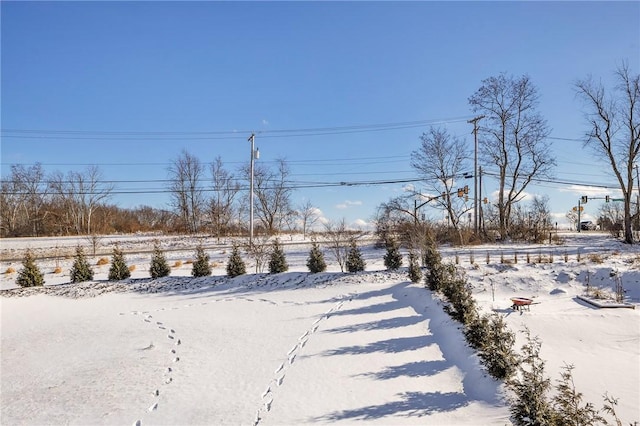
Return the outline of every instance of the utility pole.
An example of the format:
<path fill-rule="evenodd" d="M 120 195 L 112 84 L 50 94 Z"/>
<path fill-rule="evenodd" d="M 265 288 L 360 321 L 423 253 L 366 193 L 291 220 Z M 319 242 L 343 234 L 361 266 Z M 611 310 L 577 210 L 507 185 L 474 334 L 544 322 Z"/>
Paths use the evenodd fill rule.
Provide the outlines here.
<path fill-rule="evenodd" d="M 254 169 L 255 151 L 254 146 L 255 138 L 255 134 L 252 133 L 248 140 L 251 142 L 251 147 L 250 170 L 250 192 L 249 196 L 250 200 L 250 218 L 249 241 L 251 247 L 253 244 L 254 222 Z"/>
<path fill-rule="evenodd" d="M 480 165 L 479 170 L 479 195 L 478 199 L 479 205 L 478 203 L 479 209 L 478 208 L 479 220 L 479 230 L 480 230 L 484 233 L 485 228 L 484 225 L 484 220 L 482 206 L 483 201 L 482 200 L 482 168 Z"/>
<path fill-rule="evenodd" d="M 478 182 L 478 140 L 477 136 L 478 130 L 478 121 L 485 117 L 484 115 L 480 115 L 468 121 L 468 123 L 472 123 L 474 127 L 473 131 L 474 137 L 474 232 L 478 235 L 478 227 L 479 205 Z"/>

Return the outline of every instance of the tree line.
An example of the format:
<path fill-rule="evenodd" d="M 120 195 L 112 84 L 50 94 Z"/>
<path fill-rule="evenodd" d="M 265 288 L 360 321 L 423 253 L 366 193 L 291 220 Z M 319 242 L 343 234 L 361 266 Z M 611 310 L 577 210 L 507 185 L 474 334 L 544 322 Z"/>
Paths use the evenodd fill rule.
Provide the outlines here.
<path fill-rule="evenodd" d="M 514 76 L 504 73 L 484 79 L 480 87 L 468 100 L 471 111 L 477 115 L 473 122 L 478 144 L 478 151 L 473 153 L 461 139 L 442 128 L 432 127 L 420 136 L 420 145 L 411 155 L 410 166 L 420 175 L 427 194 L 417 191 L 391 199 L 379 206 L 375 219 L 379 232 L 403 232 L 399 227 L 417 226 L 422 221 L 419 208 L 428 204 L 439 208 L 445 216 L 447 240 L 463 244 L 472 239 L 491 239 L 494 232 L 500 239 L 524 237 L 538 239 L 552 226 L 546 198 L 539 195 L 526 207 L 521 203 L 530 184 L 536 180 L 552 178 L 556 162 L 551 152 L 550 129 L 538 110 L 539 92 L 528 75 Z M 234 172 L 225 167 L 221 157 L 207 165 L 184 149 L 168 169 L 170 208 L 166 210 L 145 206 L 133 209 L 124 209 L 108 203 L 115 187 L 102 179 L 98 166 L 90 166 L 84 171 L 46 175 L 41 165 L 12 165 L 10 174 L 2 179 L 0 190 L 0 236 L 66 235 L 121 232 L 154 231 L 195 233 L 205 231 L 217 236 L 243 233 L 248 227 L 248 192 L 242 182 L 249 182 L 250 168 L 247 163 Z M 634 74 L 624 62 L 615 72 L 616 84 L 610 89 L 590 77 L 573 83 L 576 94 L 583 102 L 587 126 L 583 143 L 609 165 L 622 193 L 623 205 L 621 212 L 625 242 L 633 243 L 632 222 L 640 215 L 633 199 L 634 179 L 640 147 L 640 74 Z M 259 228 L 268 236 L 284 230 L 301 230 L 304 234 L 319 217 L 319 211 L 308 201 L 302 206 L 291 206 L 290 168 L 284 159 L 279 159 L 274 168 L 259 162 L 254 169 L 255 212 Z M 496 200 L 482 199 L 476 207 L 469 198 L 469 184 L 461 185 L 465 178 L 472 177 L 482 185 L 483 175 L 498 181 Z M 481 165 L 477 176 L 466 174 L 476 153 Z M 470 235 L 471 214 L 474 213 L 474 227 Z"/>
<path fill-rule="evenodd" d="M 401 233 L 420 222 L 419 207 L 428 204 L 438 207 L 446 219 L 447 240 L 463 244 L 471 238 L 486 239 L 493 236 L 492 229 L 500 239 L 512 238 L 537 239 L 553 226 L 545 196 L 534 197 L 529 206 L 522 204 L 528 186 L 534 181 L 552 179 L 556 163 L 551 151 L 550 130 L 545 119 L 538 111 L 539 91 L 527 75 L 513 77 L 504 73 L 483 80 L 481 86 L 468 100 L 471 109 L 477 116 L 472 120 L 478 144 L 477 152 L 472 152 L 464 142 L 443 128 L 433 127 L 420 136 L 421 144 L 411 155 L 411 166 L 422 178 L 427 194 L 416 191 L 392 199 L 380 206 L 377 215 L 378 228 L 383 232 L 394 230 Z M 619 185 L 623 200 L 624 241 L 633 243 L 632 222 L 639 215 L 639 203 L 634 203 L 632 194 L 638 182 L 634 180 L 640 148 L 640 74 L 633 74 L 625 62 L 615 72 L 615 87 L 608 88 L 590 77 L 573 83 L 576 95 L 583 103 L 587 126 L 584 138 L 585 147 L 592 149 L 597 157 L 609 165 Z M 468 196 L 468 185 L 464 179 L 473 177 L 481 182 L 484 175 L 494 178 L 498 184 L 496 200 L 482 199 L 476 207 Z M 470 169 L 476 153 L 481 165 L 478 176 L 463 172 Z M 471 212 L 480 216 L 479 226 L 469 235 Z"/>
<path fill-rule="evenodd" d="M 226 168 L 220 157 L 210 164 L 205 164 L 184 149 L 168 168 L 167 190 L 170 202 L 166 210 L 143 205 L 129 209 L 110 203 L 115 188 L 114 184 L 104 180 L 98 166 L 90 166 L 82 171 L 70 171 L 65 175 L 58 171 L 47 175 L 41 163 L 28 166 L 18 164 L 10 166 L 10 173 L 2 179 L 0 186 L 0 237 L 63 235 L 85 235 L 157 231 L 167 233 L 191 233 L 208 232 L 215 236 L 238 235 L 246 231 L 248 219 L 248 195 L 242 182 L 250 179 L 248 166 L 241 167 L 236 174 Z M 309 200 L 294 207 L 291 200 L 292 191 L 289 180 L 289 165 L 281 158 L 273 168 L 263 164 L 256 165 L 254 172 L 255 215 L 260 229 L 269 236 L 283 230 L 300 230 L 306 234 L 320 217 L 320 212 Z"/>

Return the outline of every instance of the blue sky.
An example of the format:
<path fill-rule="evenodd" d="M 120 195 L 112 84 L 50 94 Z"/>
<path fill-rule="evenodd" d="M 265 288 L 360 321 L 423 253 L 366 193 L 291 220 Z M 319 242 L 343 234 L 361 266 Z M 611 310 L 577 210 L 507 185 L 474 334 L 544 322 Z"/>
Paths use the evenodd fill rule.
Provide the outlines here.
<path fill-rule="evenodd" d="M 419 137 L 433 121 L 473 145 L 468 100 L 484 79 L 504 72 L 517 76 L 528 74 L 541 95 L 539 109 L 552 130 L 557 181 L 616 186 L 610 169 L 578 141 L 587 129 L 572 83 L 591 74 L 610 86 L 615 68 L 625 59 L 634 73 L 640 72 L 640 2 L 4 2 L 0 3 L 2 20 L 1 169 L 5 177 L 11 164 L 42 162 L 47 171 L 83 170 L 89 164 L 98 164 L 106 180 L 166 180 L 169 163 L 185 149 L 207 163 L 220 156 L 230 170 L 249 161 L 249 132 L 256 131 L 261 163 L 284 158 L 290 163 L 294 182 L 359 182 L 407 180 L 417 178 L 409 163 L 410 153 L 419 147 Z M 309 200 L 330 219 L 345 219 L 351 223 L 369 221 L 380 203 L 403 193 L 404 183 L 329 187 L 298 190 L 293 195 L 294 206 Z M 551 208 L 560 221 L 581 195 L 603 194 L 596 189 L 559 183 L 530 186 L 529 194 L 549 194 Z M 111 200 L 128 207 L 144 204 L 167 208 L 167 194 L 117 194 Z M 395 129 L 357 132 L 300 131 L 279 134 L 277 130 L 318 129 L 410 122 L 422 123 Z M 162 190 L 162 182 L 119 182 L 118 190 Z M 16 133 L 11 130 L 73 131 L 77 133 Z M 495 184 L 486 179 L 483 194 L 490 197 Z M 588 204 L 584 216 L 596 215 L 598 204 Z M 225 132 L 204 136 L 196 132 Z"/>

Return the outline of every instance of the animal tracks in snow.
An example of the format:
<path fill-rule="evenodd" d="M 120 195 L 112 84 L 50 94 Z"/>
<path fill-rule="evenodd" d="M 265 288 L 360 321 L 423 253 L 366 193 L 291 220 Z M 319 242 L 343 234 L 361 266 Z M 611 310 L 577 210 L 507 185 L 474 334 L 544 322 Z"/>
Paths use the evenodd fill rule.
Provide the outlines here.
<path fill-rule="evenodd" d="M 341 295 L 340 300 L 313 322 L 308 330 L 301 335 L 296 343 L 286 354 L 286 361 L 280 363 L 274 371 L 274 377 L 268 384 L 265 390 L 261 395 L 262 404 L 256 412 L 253 423 L 254 426 L 258 426 L 266 414 L 270 412 L 273 403 L 276 398 L 276 389 L 283 385 L 287 369 L 292 368 L 300 351 L 304 348 L 311 337 L 319 328 L 321 321 L 329 319 L 332 313 L 341 309 L 344 303 L 345 299 L 349 301 L 353 300 L 354 294 Z M 272 384 L 276 385 L 275 389 Z M 264 302 L 264 299 L 259 300 Z"/>
<path fill-rule="evenodd" d="M 174 364 L 180 361 L 176 346 L 181 345 L 182 341 L 178 337 L 175 328 L 169 328 L 169 332 L 166 336 L 166 342 L 170 344 L 168 352 L 170 356 L 171 363 Z M 142 315 L 144 323 L 148 324 L 160 330 L 167 330 L 165 323 L 161 321 L 152 321 L 153 316 L 146 311 L 131 311 L 130 315 Z M 168 365 L 163 371 L 158 384 L 165 385 L 172 384 L 174 369 Z M 152 390 L 150 393 L 154 399 L 151 405 L 147 408 L 147 412 L 152 413 L 159 409 L 160 395 L 160 389 L 159 387 Z M 151 350 L 157 347 L 152 341 L 149 345 L 139 350 Z M 138 419 L 133 425 L 142 426 L 142 419 Z M 164 311 L 166 308 L 162 308 L 157 311 Z M 159 347 L 163 347 L 160 343 Z M 122 312 L 120 315 L 124 315 Z"/>

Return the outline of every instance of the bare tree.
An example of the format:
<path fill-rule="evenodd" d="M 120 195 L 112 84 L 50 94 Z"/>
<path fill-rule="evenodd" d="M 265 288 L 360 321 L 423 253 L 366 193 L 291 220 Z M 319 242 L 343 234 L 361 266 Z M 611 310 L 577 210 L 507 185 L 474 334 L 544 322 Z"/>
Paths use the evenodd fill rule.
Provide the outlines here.
<path fill-rule="evenodd" d="M 469 209 L 464 197 L 451 196 L 452 192 L 456 192 L 456 185 L 460 186 L 455 178 L 461 177 L 463 170 L 467 165 L 471 156 L 463 141 L 449 134 L 446 129 L 432 127 L 421 136 L 421 148 L 411 153 L 411 165 L 419 174 L 430 190 L 443 196 L 436 198 L 434 202 L 442 207 L 446 212 L 450 224 L 458 235 L 460 243 L 463 243 L 461 228 L 461 218 Z"/>
<path fill-rule="evenodd" d="M 43 207 L 46 203 L 48 187 L 45 178 L 45 174 L 41 164 L 37 163 L 29 167 L 20 164 L 11 166 L 12 174 L 12 179 L 15 184 L 15 189 L 20 193 L 19 198 L 23 204 L 24 220 L 25 224 L 30 230 L 30 234 L 37 237 L 42 231 L 42 220 L 45 213 Z"/>
<path fill-rule="evenodd" d="M 521 200 L 523 192 L 534 178 L 549 176 L 556 163 L 550 152 L 550 145 L 546 138 L 549 132 L 546 122 L 536 110 L 538 102 L 538 92 L 527 75 L 517 78 L 501 75 L 483 80 L 482 85 L 469 99 L 473 112 L 485 115 L 478 132 L 480 150 L 479 155 L 482 161 L 496 165 L 498 169 L 497 176 L 499 184 L 497 204 L 500 234 L 503 239 L 508 236 L 513 205 Z"/>
<path fill-rule="evenodd" d="M 624 202 L 609 202 L 602 205 L 599 210 L 600 218 L 598 222 L 602 230 L 615 230 L 617 224 L 618 225 L 624 223 Z"/>
<path fill-rule="evenodd" d="M 298 213 L 297 215 L 300 220 L 302 228 L 303 234 L 303 239 L 306 238 L 307 231 L 318 221 L 320 217 L 320 213 L 319 209 L 312 204 L 310 200 L 308 200 L 302 204 L 298 208 Z"/>
<path fill-rule="evenodd" d="M 198 158 L 183 150 L 177 159 L 175 159 L 169 169 L 170 188 L 172 205 L 177 211 L 182 220 L 183 225 L 188 232 L 195 233 L 199 230 L 204 203 L 204 199 L 202 183 L 204 168 L 202 164 Z"/>
<path fill-rule="evenodd" d="M 578 219 L 578 215 L 577 211 L 577 207 L 573 207 L 571 211 L 570 209 L 565 215 L 571 226 L 571 230 L 572 229 L 575 231 L 577 229 Z"/>
<path fill-rule="evenodd" d="M 224 168 L 221 157 L 217 157 L 215 161 L 210 165 L 211 169 L 213 191 L 213 195 L 209 201 L 209 211 L 216 236 L 219 240 L 222 234 L 227 232 L 230 224 L 234 216 L 234 201 L 240 190 L 240 186 L 234 175 Z"/>
<path fill-rule="evenodd" d="M 597 83 L 590 77 L 575 84 L 578 94 L 585 103 L 589 130 L 586 134 L 587 138 L 585 144 L 591 146 L 599 156 L 603 156 L 607 159 L 620 186 L 624 201 L 624 239 L 626 243 L 633 243 L 631 206 L 634 181 L 633 172 L 640 150 L 640 74 L 632 74 L 627 63 L 623 63 L 616 71 L 617 85 L 608 95 L 601 81 Z"/>
<path fill-rule="evenodd" d="M 286 215 L 293 211 L 290 207 L 290 199 L 292 190 L 288 179 L 290 174 L 290 170 L 288 165 L 284 159 L 278 159 L 276 171 L 263 164 L 254 165 L 254 191 L 256 202 L 255 213 L 269 235 L 273 235 L 282 229 Z M 245 166 L 242 171 L 247 180 L 249 180 L 250 171 L 249 166 Z"/>
<path fill-rule="evenodd" d="M 93 214 L 97 208 L 105 202 L 109 198 L 114 187 L 112 184 L 106 184 L 101 181 L 102 177 L 102 174 L 97 165 L 90 165 L 83 176 L 85 184 L 80 193 L 81 206 L 82 206 L 86 220 L 86 232 L 88 236 L 92 233 L 91 222 Z"/>
<path fill-rule="evenodd" d="M 0 185 L 0 227 L 2 232 L 2 236 L 13 236 L 17 235 L 19 224 L 19 211 L 22 205 L 21 196 L 20 192 L 18 191 L 16 182 L 13 179 L 9 178 L 7 179 L 3 179 Z"/>
<path fill-rule="evenodd" d="M 329 222 L 324 224 L 325 230 L 326 244 L 329 250 L 333 255 L 340 267 L 342 272 L 344 273 L 349 249 L 349 244 L 351 239 L 355 240 L 365 234 L 361 231 L 351 231 L 348 229 L 344 218 L 338 222 Z"/>
<path fill-rule="evenodd" d="M 85 234 L 90 235 L 92 231 L 92 217 L 96 210 L 108 200 L 114 188 L 113 184 L 102 181 L 102 175 L 98 166 L 92 165 L 83 172 L 76 172 L 70 171 L 65 179 L 60 172 L 54 173 L 49 180 L 49 184 L 54 202 L 62 207 L 61 219 L 67 222 L 74 229 L 76 234 Z"/>

